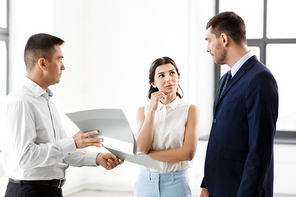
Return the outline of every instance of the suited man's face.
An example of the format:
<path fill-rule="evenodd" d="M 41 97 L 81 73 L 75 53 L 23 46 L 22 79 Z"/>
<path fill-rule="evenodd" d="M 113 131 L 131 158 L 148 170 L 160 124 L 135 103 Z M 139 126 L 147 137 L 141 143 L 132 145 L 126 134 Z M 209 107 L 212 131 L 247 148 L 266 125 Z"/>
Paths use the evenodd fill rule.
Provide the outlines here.
<path fill-rule="evenodd" d="M 216 64 L 221 65 L 226 64 L 226 51 L 223 45 L 222 44 L 222 37 L 216 37 L 216 35 L 212 33 L 212 29 L 210 26 L 207 30 L 206 38 L 205 38 L 207 42 L 208 42 L 206 51 L 210 53 L 211 54 L 213 58 L 216 63 Z"/>

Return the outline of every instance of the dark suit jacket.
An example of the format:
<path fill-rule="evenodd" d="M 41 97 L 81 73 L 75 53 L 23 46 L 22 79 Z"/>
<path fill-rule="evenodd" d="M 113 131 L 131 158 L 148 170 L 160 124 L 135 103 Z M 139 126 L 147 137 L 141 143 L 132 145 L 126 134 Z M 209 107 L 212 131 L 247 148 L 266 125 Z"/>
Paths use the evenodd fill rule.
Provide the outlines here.
<path fill-rule="evenodd" d="M 214 117 L 206 154 L 204 178 L 201 187 L 206 188 L 213 197 L 249 197 L 260 196 L 273 197 L 273 144 L 278 112 L 278 88 L 275 80 L 268 68 L 258 61 L 255 55 L 247 60 L 229 82 L 223 94 L 219 97 L 221 91 L 225 80 L 225 74 L 221 79 L 219 83 L 217 95 L 214 104 Z"/>

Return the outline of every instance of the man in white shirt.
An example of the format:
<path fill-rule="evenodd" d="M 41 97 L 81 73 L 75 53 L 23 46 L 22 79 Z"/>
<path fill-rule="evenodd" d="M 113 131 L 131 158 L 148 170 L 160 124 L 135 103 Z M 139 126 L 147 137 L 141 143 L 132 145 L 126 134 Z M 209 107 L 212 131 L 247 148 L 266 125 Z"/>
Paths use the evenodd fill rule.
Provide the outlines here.
<path fill-rule="evenodd" d="M 25 196 L 62 196 L 62 192 L 61 188 L 65 180 L 65 171 L 69 165 L 78 167 L 83 166 L 95 166 L 100 165 L 108 170 L 112 169 L 123 162 L 118 159 L 112 154 L 92 153 L 85 150 L 76 150 L 91 146 L 101 147 L 102 139 L 91 137 L 98 133 L 95 131 L 86 133 L 78 132 L 72 137 L 67 137 L 62 125 L 57 109 L 50 99 L 53 94 L 48 87 L 59 82 L 63 71 L 65 67 L 62 61 L 63 55 L 60 45 L 64 43 L 63 39 L 47 34 L 37 34 L 30 37 L 26 44 L 24 57 L 26 65 L 27 76 L 23 85 L 9 94 L 4 100 L 0 107 L 0 121 L 1 129 L 0 133 L 5 176 L 10 177 L 5 196 L 12 196 L 16 197 Z"/>

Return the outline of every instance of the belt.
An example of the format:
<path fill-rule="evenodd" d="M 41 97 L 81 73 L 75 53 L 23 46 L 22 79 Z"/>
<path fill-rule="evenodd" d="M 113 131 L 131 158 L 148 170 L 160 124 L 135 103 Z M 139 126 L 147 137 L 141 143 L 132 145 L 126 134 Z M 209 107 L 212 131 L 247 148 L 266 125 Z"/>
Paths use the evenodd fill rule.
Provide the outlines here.
<path fill-rule="evenodd" d="M 45 180 L 17 180 L 9 178 L 9 182 L 11 183 L 24 184 L 42 185 L 43 186 L 54 187 L 61 188 L 65 183 L 66 179 L 61 179 Z"/>

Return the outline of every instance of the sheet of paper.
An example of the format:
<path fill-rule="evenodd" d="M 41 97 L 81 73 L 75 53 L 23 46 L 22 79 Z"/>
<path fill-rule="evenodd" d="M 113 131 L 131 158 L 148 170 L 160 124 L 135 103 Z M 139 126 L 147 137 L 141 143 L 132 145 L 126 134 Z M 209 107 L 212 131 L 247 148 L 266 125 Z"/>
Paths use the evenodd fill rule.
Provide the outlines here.
<path fill-rule="evenodd" d="M 122 110 L 120 109 L 95 109 L 93 110 L 89 110 L 71 113 L 66 114 L 72 121 L 81 131 L 85 132 L 93 130 L 98 130 L 99 134 L 95 137 L 100 137 L 104 139 L 104 147 L 117 157 L 124 160 L 141 165 L 151 168 L 161 170 L 157 163 L 148 155 L 143 153 L 137 152 L 137 144 L 129 124 Z"/>
<path fill-rule="evenodd" d="M 138 152 L 134 155 L 135 154 L 130 154 L 118 151 L 119 150 L 110 149 L 112 148 L 107 148 L 111 153 L 115 155 L 119 158 L 123 160 L 138 164 L 146 167 L 155 169 L 161 171 L 161 169 L 160 167 L 151 157 L 144 153 Z"/>
<path fill-rule="evenodd" d="M 101 135 L 99 135 L 97 136 L 105 140 L 104 141 L 102 144 L 103 144 L 105 148 L 107 147 L 113 149 L 118 150 L 118 151 L 130 154 L 134 154 L 133 149 L 134 151 L 134 144 L 132 143 L 127 142 L 112 138 Z"/>
<path fill-rule="evenodd" d="M 94 110 L 89 110 L 71 113 L 66 114 L 75 124 L 80 130 L 84 132 L 92 130 L 97 130 L 100 132 L 97 137 L 103 136 L 122 141 L 133 144 L 134 147 L 133 152 L 135 153 L 137 152 L 137 148 L 134 137 L 129 124 L 124 114 L 121 109 L 96 109 Z"/>

